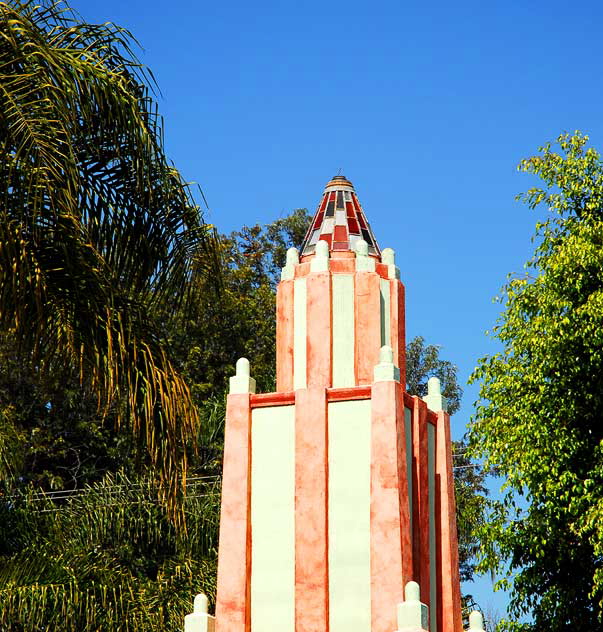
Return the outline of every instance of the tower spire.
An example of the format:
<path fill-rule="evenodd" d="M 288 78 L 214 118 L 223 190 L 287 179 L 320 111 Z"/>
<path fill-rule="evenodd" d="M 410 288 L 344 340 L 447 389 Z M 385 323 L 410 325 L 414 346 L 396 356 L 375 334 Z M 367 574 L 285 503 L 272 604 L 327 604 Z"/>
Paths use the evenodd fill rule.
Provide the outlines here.
<path fill-rule="evenodd" d="M 355 244 L 362 239 L 368 243 L 368 254 L 379 257 L 380 253 L 379 247 L 356 194 L 352 182 L 342 175 L 336 175 L 327 184 L 324 190 L 323 195 L 303 243 L 301 251 L 301 257 L 314 254 L 317 242 L 322 240 L 327 242 L 332 253 L 355 251 Z"/>

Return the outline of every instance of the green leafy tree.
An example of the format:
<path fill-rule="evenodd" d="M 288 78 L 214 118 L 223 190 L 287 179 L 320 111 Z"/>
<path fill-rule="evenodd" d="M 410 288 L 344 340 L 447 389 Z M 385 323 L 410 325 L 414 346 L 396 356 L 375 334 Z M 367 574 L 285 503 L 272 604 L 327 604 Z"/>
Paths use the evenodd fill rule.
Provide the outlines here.
<path fill-rule="evenodd" d="M 503 347 L 501 352 L 481 359 L 472 379 L 481 382 L 480 398 L 470 433 L 472 450 L 503 475 L 505 495 L 482 530 L 482 569 L 504 574 L 503 584 L 511 590 L 510 615 L 515 618 L 530 614 L 534 623 L 522 627 L 537 630 L 600 629 L 602 624 L 603 570 L 603 342 L 603 165 L 599 153 L 588 145 L 588 137 L 578 133 L 560 135 L 555 146 L 547 143 L 538 154 L 520 162 L 519 170 L 538 177 L 542 183 L 519 197 L 532 209 L 544 206 L 549 214 L 537 225 L 535 254 L 526 264 L 527 274 L 510 278 L 501 295 L 504 309 L 493 332 Z"/>
<path fill-rule="evenodd" d="M 33 364 L 20 357 L 9 340 L 5 339 L 0 346 L 0 431 L 7 453 L 2 481 L 7 490 L 23 489 L 31 485 L 40 491 L 58 489 L 76 489 L 101 479 L 107 473 L 126 467 L 133 474 L 136 451 L 131 433 L 116 432 L 114 415 L 110 409 L 104 416 L 99 410 L 97 396 L 79 384 L 79 379 L 69 379 L 64 372 L 42 377 Z"/>
<path fill-rule="evenodd" d="M 442 393 L 447 398 L 448 410 L 450 416 L 459 410 L 462 396 L 462 389 L 458 382 L 457 367 L 451 361 L 440 359 L 440 346 L 427 344 L 422 336 L 416 336 L 407 345 L 406 349 L 407 391 L 412 394 L 422 397 L 427 395 L 427 384 L 430 377 L 439 377 Z"/>
<path fill-rule="evenodd" d="M 130 33 L 111 24 L 97 25 L 83 23 L 62 3 L 11 1 L 0 3 L 0 334 L 11 341 L 15 360 L 29 363 L 41 381 L 61 376 L 66 384 L 80 384 L 95 400 L 100 415 L 110 412 L 116 424 L 130 429 L 150 459 L 162 472 L 166 495 L 173 500 L 185 462 L 182 445 L 194 432 L 197 416 L 187 384 L 176 369 L 152 314 L 185 300 L 190 278 L 215 265 L 217 250 L 211 229 L 204 225 L 186 184 L 166 159 L 162 145 L 162 125 L 149 89 L 148 76 L 132 54 Z"/>

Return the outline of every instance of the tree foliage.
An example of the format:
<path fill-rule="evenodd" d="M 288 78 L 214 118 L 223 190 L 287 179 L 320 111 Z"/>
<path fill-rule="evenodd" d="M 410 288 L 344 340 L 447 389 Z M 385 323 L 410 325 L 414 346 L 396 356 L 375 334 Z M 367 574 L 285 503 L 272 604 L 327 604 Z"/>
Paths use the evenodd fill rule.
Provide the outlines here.
<path fill-rule="evenodd" d="M 406 346 L 407 392 L 422 397 L 427 395 L 427 383 L 430 377 L 439 377 L 442 393 L 447 398 L 448 410 L 450 416 L 459 410 L 462 396 L 462 389 L 458 382 L 457 366 L 451 362 L 440 358 L 440 349 L 437 345 L 427 344 L 422 336 L 416 336 Z"/>
<path fill-rule="evenodd" d="M 167 496 L 174 499 L 174 485 L 184 464 L 181 446 L 193 432 L 197 417 L 187 384 L 176 370 L 151 313 L 180 300 L 191 276 L 215 265 L 216 249 L 211 229 L 204 225 L 186 184 L 166 159 L 162 144 L 162 125 L 149 89 L 149 77 L 129 50 L 132 40 L 128 32 L 111 24 L 95 25 L 81 22 L 64 3 L 34 3 L 11 0 L 0 5 L 0 333 L 12 341 L 15 357 L 30 364 L 41 378 L 63 375 L 68 383 L 77 381 L 94 396 L 101 415 L 110 410 L 116 423 L 130 428 L 163 474 Z"/>
<path fill-rule="evenodd" d="M 534 630 L 600 629 L 603 610 L 603 428 L 601 421 L 603 406 L 603 165 L 599 153 L 587 144 L 589 138 L 578 132 L 559 136 L 556 147 L 547 143 L 538 154 L 521 162 L 518 170 L 537 176 L 542 183 L 519 197 L 531 208 L 545 207 L 549 215 L 537 225 L 535 254 L 526 264 L 527 274 L 510 278 L 501 295 L 504 309 L 493 332 L 502 345 L 502 351 L 481 360 L 472 380 L 481 382 L 480 397 L 470 435 L 473 452 L 497 468 L 505 480 L 505 495 L 482 530 L 482 568 L 505 574 L 504 584 L 512 589 L 511 616 L 532 615 Z"/>
<path fill-rule="evenodd" d="M 196 287 L 197 298 L 193 309 L 178 311 L 179 317 L 171 335 L 171 344 L 198 404 L 206 395 L 225 392 L 228 377 L 234 374 L 236 361 L 241 357 L 250 358 L 259 390 L 270 391 L 275 388 L 275 339 L 276 335 L 275 312 L 275 292 L 288 247 L 300 247 L 311 219 L 306 209 L 296 209 L 289 214 L 266 225 L 243 226 L 240 230 L 219 237 L 222 248 L 221 289 L 219 296 L 203 290 L 202 280 Z"/>

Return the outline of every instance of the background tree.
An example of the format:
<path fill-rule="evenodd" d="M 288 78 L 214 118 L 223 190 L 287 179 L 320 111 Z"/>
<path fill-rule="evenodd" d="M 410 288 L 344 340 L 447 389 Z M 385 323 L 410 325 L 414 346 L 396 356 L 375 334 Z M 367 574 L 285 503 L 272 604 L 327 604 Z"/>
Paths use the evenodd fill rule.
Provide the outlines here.
<path fill-rule="evenodd" d="M 601 625 L 603 590 L 603 429 L 600 418 L 603 411 L 603 165 L 599 152 L 587 146 L 588 137 L 578 133 L 560 135 L 556 148 L 547 143 L 538 154 L 520 162 L 519 169 L 540 178 L 541 184 L 519 197 L 532 209 L 543 205 L 549 212 L 545 220 L 537 225 L 535 254 L 527 263 L 527 275 L 512 277 L 503 290 L 504 310 L 494 331 L 504 350 L 481 360 L 472 380 L 481 382 L 480 398 L 470 433 L 473 454 L 483 457 L 505 477 L 505 495 L 482 530 L 482 569 L 504 574 L 503 584 L 511 589 L 511 616 L 531 615 L 534 623 L 522 627 L 536 630 L 599 629 Z"/>
<path fill-rule="evenodd" d="M 219 239 L 222 247 L 221 290 L 219 296 L 207 291 L 201 279 L 194 288 L 196 299 L 193 309 L 180 310 L 170 339 L 171 344 L 198 404 L 209 394 L 223 393 L 226 389 L 228 377 L 234 374 L 236 361 L 241 357 L 247 357 L 253 362 L 253 373 L 260 391 L 270 391 L 275 389 L 276 286 L 280 278 L 280 270 L 285 264 L 286 252 L 289 247 L 300 248 L 311 218 L 306 209 L 298 209 L 266 225 L 245 226 Z"/>
<path fill-rule="evenodd" d="M 451 416 L 459 410 L 463 391 L 458 383 L 457 366 L 451 362 L 440 358 L 440 347 L 432 344 L 426 344 L 423 336 L 417 336 L 408 343 L 406 348 L 407 390 L 411 394 L 423 397 L 427 395 L 427 383 L 430 377 L 439 377 L 442 393 L 447 398 L 448 410 Z"/>

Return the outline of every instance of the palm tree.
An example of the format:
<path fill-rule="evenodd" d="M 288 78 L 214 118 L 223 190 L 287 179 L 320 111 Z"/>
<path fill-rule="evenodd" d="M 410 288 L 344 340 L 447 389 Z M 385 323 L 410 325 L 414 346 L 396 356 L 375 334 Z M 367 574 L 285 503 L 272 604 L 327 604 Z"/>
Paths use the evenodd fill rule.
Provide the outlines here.
<path fill-rule="evenodd" d="M 216 582 L 219 488 L 219 479 L 215 476 L 191 477 L 182 507 L 187 516 L 187 530 L 176 529 L 164 505 L 157 502 L 157 483 L 150 474 L 133 480 L 118 472 L 91 486 L 71 492 L 39 493 L 27 492 L 0 499 L 0 629 L 7 632 L 36 632 L 40 630 L 60 630 L 64 632 L 119 632 L 147 630 L 179 631 L 185 616 L 191 610 L 193 595 L 203 591 L 214 601 Z"/>
<path fill-rule="evenodd" d="M 86 24 L 64 3 L 9 1 L 0 3 L 0 336 L 7 336 L 15 343 L 19 356 L 32 362 L 41 378 L 69 368 L 85 388 L 95 392 L 100 412 L 111 410 L 119 426 L 130 428 L 162 473 L 166 497 L 174 500 L 185 465 L 183 445 L 195 430 L 197 416 L 186 384 L 176 369 L 152 314 L 173 312 L 186 299 L 191 278 L 214 268 L 218 250 L 212 228 L 204 224 L 186 183 L 166 158 L 162 144 L 162 123 L 152 96 L 152 78 L 131 53 L 133 39 L 128 32 L 112 24 Z"/>

